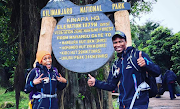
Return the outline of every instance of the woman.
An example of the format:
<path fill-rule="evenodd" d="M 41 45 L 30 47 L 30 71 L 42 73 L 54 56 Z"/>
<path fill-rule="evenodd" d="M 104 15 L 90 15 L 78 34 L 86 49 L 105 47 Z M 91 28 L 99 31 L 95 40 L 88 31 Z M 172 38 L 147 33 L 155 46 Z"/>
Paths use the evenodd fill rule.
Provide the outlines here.
<path fill-rule="evenodd" d="M 26 81 L 25 90 L 24 88 L 25 93 L 32 93 L 32 98 L 33 100 L 32 105 L 32 109 L 58 109 L 57 96 L 56 91 L 58 90 L 56 89 L 62 90 L 66 87 L 67 83 L 67 81 L 66 79 L 62 77 L 60 73 L 58 75 L 58 72 L 56 68 L 54 67 L 52 67 L 52 60 L 51 55 L 49 52 L 45 51 L 38 51 L 36 55 L 38 62 L 36 63 L 36 67 L 33 69 L 31 71 L 28 75 Z"/>

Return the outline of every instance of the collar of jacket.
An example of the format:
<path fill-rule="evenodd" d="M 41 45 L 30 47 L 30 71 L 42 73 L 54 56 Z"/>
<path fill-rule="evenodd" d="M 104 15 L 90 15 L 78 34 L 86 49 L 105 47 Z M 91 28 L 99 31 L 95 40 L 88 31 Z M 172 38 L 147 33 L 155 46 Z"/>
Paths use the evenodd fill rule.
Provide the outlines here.
<path fill-rule="evenodd" d="M 41 63 L 40 65 L 38 61 L 36 64 L 36 68 L 40 68 L 38 69 L 48 71 L 47 67 L 42 65 Z M 49 71 L 53 71 L 52 67 L 53 69 L 53 67 L 52 65 L 50 70 L 49 68 Z"/>
<path fill-rule="evenodd" d="M 120 59 L 122 56 L 123 55 L 124 56 L 128 54 L 133 48 L 134 50 L 134 47 L 130 46 L 128 47 L 122 52 L 117 54 L 117 55 Z"/>

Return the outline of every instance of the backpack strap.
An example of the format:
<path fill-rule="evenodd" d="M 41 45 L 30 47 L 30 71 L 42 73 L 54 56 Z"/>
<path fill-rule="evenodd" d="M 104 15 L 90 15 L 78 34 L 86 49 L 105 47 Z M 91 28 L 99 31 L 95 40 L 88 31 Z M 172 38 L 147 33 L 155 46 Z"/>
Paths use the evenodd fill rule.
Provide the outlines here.
<path fill-rule="evenodd" d="M 36 72 L 36 75 L 34 79 L 38 78 L 40 76 L 40 72 L 41 72 L 39 68 L 34 68 L 36 69 L 35 74 Z"/>
<path fill-rule="evenodd" d="M 56 67 L 53 67 L 53 71 L 55 74 L 55 76 L 59 76 L 58 71 Z M 55 92 L 57 92 L 57 86 L 55 89 Z"/>
<path fill-rule="evenodd" d="M 130 61 L 132 65 L 136 70 L 136 71 L 141 72 L 140 66 L 139 66 L 136 64 L 135 63 L 138 58 L 137 57 L 137 53 L 139 53 L 139 50 L 135 49 L 132 49 L 129 57 L 127 60 L 131 60 Z M 148 74 L 146 74 L 146 76 L 141 75 L 143 80 L 146 80 L 146 77 L 148 77 Z"/>
<path fill-rule="evenodd" d="M 118 77 L 117 76 L 119 73 L 118 69 L 117 64 L 119 58 L 116 60 L 115 61 L 112 66 L 112 71 L 111 69 L 112 72 L 112 74 L 114 77 Z M 114 70 L 115 68 L 115 72 Z"/>
<path fill-rule="evenodd" d="M 137 59 L 136 54 L 136 50 L 132 49 L 130 55 L 127 60 L 130 60 L 131 63 L 136 70 L 139 71 L 138 67 L 136 66 L 135 65 L 133 61 L 135 59 L 131 59 L 133 58 Z M 134 51 L 134 56 L 133 54 Z"/>
<path fill-rule="evenodd" d="M 40 69 L 39 68 L 33 68 L 28 74 L 26 78 L 26 83 L 27 83 L 29 76 L 31 73 L 33 69 L 35 69 L 35 71 L 36 75 L 35 75 L 34 79 L 38 78 L 40 75 Z"/>
<path fill-rule="evenodd" d="M 53 67 L 53 71 L 57 77 L 58 76 L 59 76 L 57 68 Z"/>

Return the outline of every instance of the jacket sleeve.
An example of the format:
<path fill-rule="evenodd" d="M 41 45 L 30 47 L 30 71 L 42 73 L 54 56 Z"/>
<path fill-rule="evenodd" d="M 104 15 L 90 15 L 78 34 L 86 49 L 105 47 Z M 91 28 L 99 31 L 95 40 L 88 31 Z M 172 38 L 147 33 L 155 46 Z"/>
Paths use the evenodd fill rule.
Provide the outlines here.
<path fill-rule="evenodd" d="M 58 81 L 57 86 L 58 89 L 61 90 L 62 90 L 66 87 L 67 83 L 63 83 Z"/>
<path fill-rule="evenodd" d="M 105 82 L 97 80 L 96 79 L 94 87 L 98 87 L 97 88 L 109 91 L 112 91 L 116 88 L 119 81 L 119 77 L 120 79 L 119 74 L 117 77 L 113 76 L 111 71 L 110 71 L 107 81 Z"/>
<path fill-rule="evenodd" d="M 34 86 L 33 81 L 36 75 L 35 70 L 36 69 L 32 69 L 29 73 L 26 78 L 26 82 L 24 91 L 25 93 L 29 93 L 33 90 L 36 89 L 35 84 Z"/>
<path fill-rule="evenodd" d="M 67 83 L 65 83 L 59 82 L 57 79 L 57 88 L 58 90 L 62 90 L 66 87 Z M 55 75 L 59 77 L 58 71 L 59 70 L 55 67 L 52 68 L 55 70 Z M 68 81 L 67 80 L 67 82 L 68 82 Z"/>
<path fill-rule="evenodd" d="M 142 55 L 145 60 L 146 64 L 146 66 L 142 69 L 146 69 L 144 70 L 147 71 L 151 76 L 158 77 L 161 73 L 160 67 L 154 63 L 152 61 L 148 55 L 146 53 L 142 52 Z"/>

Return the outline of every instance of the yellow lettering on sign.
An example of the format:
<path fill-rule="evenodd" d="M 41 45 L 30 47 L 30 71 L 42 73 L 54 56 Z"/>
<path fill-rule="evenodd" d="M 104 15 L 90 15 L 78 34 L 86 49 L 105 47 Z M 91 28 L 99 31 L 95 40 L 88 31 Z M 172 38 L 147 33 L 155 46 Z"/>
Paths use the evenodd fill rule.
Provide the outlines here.
<path fill-rule="evenodd" d="M 124 3 L 113 3 L 112 6 L 113 11 L 115 9 L 124 9 L 125 7 L 124 8 Z"/>
<path fill-rule="evenodd" d="M 72 14 L 72 8 L 64 8 L 62 9 L 51 9 L 50 12 L 51 17 L 52 16 L 57 15 L 55 16 L 59 15 L 63 15 Z M 46 16 L 47 16 L 47 15 L 46 14 Z"/>
<path fill-rule="evenodd" d="M 101 10 L 102 12 L 101 5 L 96 5 L 94 6 L 90 6 L 80 7 L 80 13 L 94 12 L 101 12 Z"/>
<path fill-rule="evenodd" d="M 75 32 L 73 33 L 82 33 L 82 29 L 77 30 L 79 29 L 77 29 L 73 31 Z"/>
<path fill-rule="evenodd" d="M 90 38 L 90 35 L 72 35 L 74 36 L 69 36 L 69 39 L 77 39 L 86 38 Z"/>
<path fill-rule="evenodd" d="M 43 16 L 50 16 L 49 11 L 50 10 L 44 10 L 43 12 Z"/>
<path fill-rule="evenodd" d="M 57 36 L 57 40 L 63 40 L 68 39 L 68 36 Z"/>
<path fill-rule="evenodd" d="M 91 21 L 96 20 L 100 20 L 100 17 L 98 16 L 93 16 L 92 18 L 91 16 Z"/>
<path fill-rule="evenodd" d="M 60 52 L 60 54 L 64 55 L 77 54 L 77 50 L 73 50 L 75 51 L 64 51 Z"/>
<path fill-rule="evenodd" d="M 81 28 L 81 24 L 67 24 L 67 28 Z"/>
<path fill-rule="evenodd" d="M 106 22 L 108 23 L 100 23 L 100 26 L 109 26 L 110 24 L 110 22 Z"/>
<path fill-rule="evenodd" d="M 81 44 L 86 43 L 86 40 L 79 40 L 80 45 Z"/>
<path fill-rule="evenodd" d="M 78 49 L 78 46 L 76 45 L 72 46 L 64 46 L 59 48 L 64 50 L 68 49 Z"/>
<path fill-rule="evenodd" d="M 84 55 L 79 55 L 81 56 L 78 55 L 73 57 L 75 58 L 73 59 L 84 59 Z"/>
<path fill-rule="evenodd" d="M 107 39 L 96 39 L 96 43 L 105 42 L 107 42 Z"/>
<path fill-rule="evenodd" d="M 66 21 L 67 23 L 78 22 L 89 21 L 88 17 L 82 17 L 78 18 L 72 17 L 74 18 L 67 18 Z"/>
<path fill-rule="evenodd" d="M 96 55 L 85 55 L 85 59 L 89 59 L 94 58 L 94 59 L 97 58 L 108 58 L 108 54 L 98 54 Z"/>
<path fill-rule="evenodd" d="M 66 25 L 57 25 L 57 29 L 66 29 Z"/>
<path fill-rule="evenodd" d="M 64 41 L 60 42 L 63 44 L 78 44 L 78 41 L 76 40 L 72 41 Z"/>

